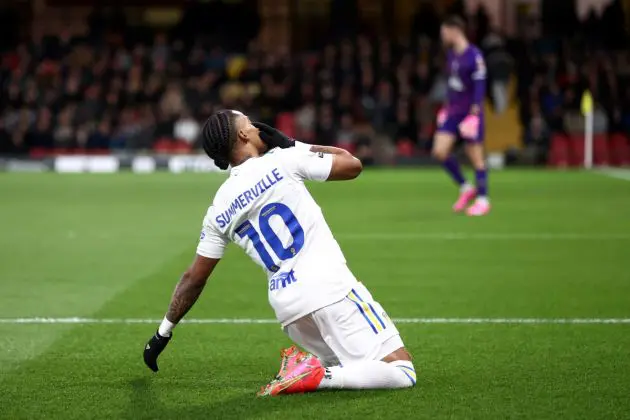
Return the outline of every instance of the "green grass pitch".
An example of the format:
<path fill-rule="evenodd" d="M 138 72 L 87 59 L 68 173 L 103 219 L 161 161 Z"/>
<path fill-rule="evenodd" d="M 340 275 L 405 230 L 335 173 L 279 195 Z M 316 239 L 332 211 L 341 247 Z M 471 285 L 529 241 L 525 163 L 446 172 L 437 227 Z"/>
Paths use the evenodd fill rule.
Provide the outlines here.
<path fill-rule="evenodd" d="M 630 324 L 513 324 L 419 323 L 398 325 L 405 343 L 414 355 L 419 378 L 416 388 L 400 391 L 332 392 L 268 399 L 255 398 L 256 391 L 278 371 L 280 349 L 289 343 L 277 324 L 181 324 L 160 362 L 161 371 L 155 375 L 142 364 L 141 351 L 158 324 L 16 324 L 16 318 L 54 317 L 162 319 L 174 284 L 193 257 L 202 217 L 222 177 L 215 174 L 91 175 L 1 174 L 0 183 L 0 419 L 191 419 L 304 419 L 309 418 L 458 419 L 611 419 L 630 418 Z M 311 191 L 320 204 L 354 272 L 394 318 L 600 318 L 630 318 L 630 181 L 587 172 L 506 171 L 490 174 L 494 211 L 489 217 L 472 219 L 449 212 L 456 193 L 443 173 L 431 170 L 370 170 L 354 182 L 311 185 Z M 262 271 L 232 246 L 188 317 L 199 319 L 234 318 L 268 319 L 274 317 L 266 301 L 266 284 Z"/>

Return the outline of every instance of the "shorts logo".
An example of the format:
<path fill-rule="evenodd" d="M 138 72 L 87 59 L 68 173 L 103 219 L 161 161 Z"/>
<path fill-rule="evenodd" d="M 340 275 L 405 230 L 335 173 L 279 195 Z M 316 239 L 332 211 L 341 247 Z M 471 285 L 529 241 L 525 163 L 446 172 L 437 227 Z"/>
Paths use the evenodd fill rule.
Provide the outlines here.
<path fill-rule="evenodd" d="M 319 152 L 318 155 L 319 158 L 323 158 L 324 157 L 324 153 L 323 152 Z"/>
<path fill-rule="evenodd" d="M 205 237 L 206 236 L 205 231 L 202 230 L 200 236 L 200 240 L 203 240 Z"/>
<path fill-rule="evenodd" d="M 293 270 L 292 270 L 288 272 L 279 273 L 273 276 L 269 281 L 269 290 L 272 291 L 282 289 L 298 281 L 296 277 Z"/>

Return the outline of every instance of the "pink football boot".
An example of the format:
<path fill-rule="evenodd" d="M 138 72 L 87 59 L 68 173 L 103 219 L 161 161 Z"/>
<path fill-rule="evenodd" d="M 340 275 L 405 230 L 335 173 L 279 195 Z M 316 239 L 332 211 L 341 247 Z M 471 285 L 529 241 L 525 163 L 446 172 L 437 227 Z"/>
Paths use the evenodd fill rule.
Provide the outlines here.
<path fill-rule="evenodd" d="M 274 396 L 282 394 L 289 394 L 311 392 L 317 390 L 325 374 L 325 370 L 318 358 L 310 354 L 298 364 L 287 368 L 285 376 L 274 380 L 259 391 L 258 396 Z"/>
<path fill-rule="evenodd" d="M 470 202 L 475 199 L 476 195 L 476 189 L 472 187 L 466 188 L 461 191 L 458 199 L 453 206 L 453 211 L 458 213 L 464 211 Z"/>
<path fill-rule="evenodd" d="M 291 370 L 309 356 L 309 354 L 301 351 L 295 346 L 292 346 L 281 351 L 281 366 L 279 371 L 275 379 L 280 379 L 286 376 L 289 371 Z"/>
<path fill-rule="evenodd" d="M 473 204 L 467 209 L 466 214 L 469 216 L 482 216 L 487 214 L 490 212 L 491 206 L 489 202 L 486 198 L 477 198 Z"/>

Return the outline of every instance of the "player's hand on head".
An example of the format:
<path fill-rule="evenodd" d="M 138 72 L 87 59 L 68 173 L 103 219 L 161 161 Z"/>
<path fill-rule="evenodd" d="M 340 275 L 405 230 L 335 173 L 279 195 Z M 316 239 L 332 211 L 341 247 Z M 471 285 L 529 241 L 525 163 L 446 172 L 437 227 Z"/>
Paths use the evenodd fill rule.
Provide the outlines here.
<path fill-rule="evenodd" d="M 262 141 L 271 149 L 278 147 L 283 148 L 287 148 L 295 146 L 295 140 L 291 138 L 281 131 L 275 128 L 261 122 L 254 122 L 253 125 L 260 130 L 259 134 Z"/>
<path fill-rule="evenodd" d="M 144 349 L 143 356 L 145 364 L 154 372 L 158 372 L 158 368 L 157 361 L 158 357 L 168 344 L 172 337 L 172 333 L 167 337 L 161 336 L 157 331 L 146 344 Z"/>

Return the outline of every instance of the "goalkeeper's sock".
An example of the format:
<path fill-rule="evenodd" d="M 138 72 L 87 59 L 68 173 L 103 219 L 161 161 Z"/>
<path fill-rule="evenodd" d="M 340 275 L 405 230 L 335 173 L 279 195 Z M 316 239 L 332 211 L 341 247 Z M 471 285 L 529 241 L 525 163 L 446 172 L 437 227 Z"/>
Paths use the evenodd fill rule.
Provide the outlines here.
<path fill-rule="evenodd" d="M 326 373 L 319 385 L 319 389 L 384 389 L 405 388 L 414 386 L 416 382 L 416 375 L 415 370 L 411 361 L 396 361 L 389 363 L 381 361 L 364 361 L 341 366 L 337 366 L 326 368 Z"/>
<path fill-rule="evenodd" d="M 466 181 L 462 172 L 460 165 L 455 156 L 451 155 L 445 160 L 442 164 L 444 168 L 447 172 L 460 187 L 466 185 Z"/>
<path fill-rule="evenodd" d="M 476 179 L 477 196 L 480 198 L 483 198 L 487 200 L 488 194 L 487 169 L 478 169 L 475 171 Z"/>

